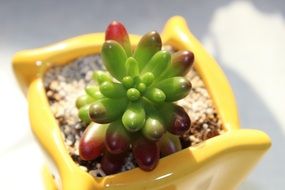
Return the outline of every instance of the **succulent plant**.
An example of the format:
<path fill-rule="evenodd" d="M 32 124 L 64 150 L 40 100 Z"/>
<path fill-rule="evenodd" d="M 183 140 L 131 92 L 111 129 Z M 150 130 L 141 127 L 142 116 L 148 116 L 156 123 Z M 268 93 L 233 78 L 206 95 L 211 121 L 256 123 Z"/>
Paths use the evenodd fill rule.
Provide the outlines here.
<path fill-rule="evenodd" d="M 195 58 L 191 51 L 179 51 L 171 55 L 168 51 L 161 50 L 162 46 L 162 42 L 159 33 L 153 31 L 144 35 L 133 52 L 130 43 L 128 33 L 122 24 L 114 21 L 107 28 L 105 35 L 105 41 L 102 47 L 101 54 L 107 72 L 101 71 L 95 71 L 93 75 L 94 83 L 89 84 L 85 89 L 86 94 L 77 99 L 76 104 L 79 110 L 79 116 L 81 120 L 89 124 L 84 133 L 80 142 L 79 149 L 81 158 L 85 160 L 92 160 L 103 154 L 101 165 L 104 171 L 108 174 L 116 173 L 120 171 L 128 152 L 132 150 L 136 162 L 141 169 L 148 171 L 153 170 L 159 161 L 160 156 L 166 156 L 175 152 L 181 149 L 179 137 L 189 130 L 191 124 L 191 120 L 183 108 L 173 103 L 187 96 L 191 88 L 191 83 L 184 77 L 191 67 Z"/>

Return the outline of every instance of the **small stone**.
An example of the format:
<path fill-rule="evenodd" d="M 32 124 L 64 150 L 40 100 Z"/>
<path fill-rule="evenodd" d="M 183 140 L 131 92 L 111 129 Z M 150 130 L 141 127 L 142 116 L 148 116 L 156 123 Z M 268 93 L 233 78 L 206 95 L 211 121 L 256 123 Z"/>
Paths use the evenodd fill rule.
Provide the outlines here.
<path fill-rule="evenodd" d="M 49 90 L 50 91 L 46 91 L 48 92 L 46 93 L 48 97 L 52 97 L 53 95 L 53 91 Z"/>
<path fill-rule="evenodd" d="M 101 177 L 105 177 L 106 175 L 104 171 L 100 168 L 99 170 L 98 168 L 98 172 Z"/>
<path fill-rule="evenodd" d="M 208 124 L 204 123 L 203 124 L 202 126 L 204 130 L 208 129 Z"/>
<path fill-rule="evenodd" d="M 81 123 L 76 123 L 78 124 L 75 124 L 74 128 L 77 129 L 81 129 L 83 126 L 82 127 Z"/>
<path fill-rule="evenodd" d="M 86 74 L 85 79 L 88 83 L 92 78 L 93 72 L 89 70 Z"/>
<path fill-rule="evenodd" d="M 90 169 L 89 174 L 94 177 L 98 177 L 98 172 L 99 174 L 98 170 L 91 170 Z"/>
<path fill-rule="evenodd" d="M 79 166 L 81 169 L 87 172 L 89 170 L 84 166 Z"/>
<path fill-rule="evenodd" d="M 65 97 L 66 96 L 66 92 L 64 90 L 60 90 L 62 91 L 58 91 L 60 92 L 58 93 L 61 98 Z"/>
<path fill-rule="evenodd" d="M 70 146 L 74 144 L 75 143 L 75 139 L 73 135 L 71 134 L 69 134 L 66 139 L 66 143 Z"/>
<path fill-rule="evenodd" d="M 50 85 L 49 84 L 50 89 L 55 90 L 57 90 L 59 86 L 58 82 L 56 81 L 52 81 Z"/>
<path fill-rule="evenodd" d="M 54 99 L 58 101 L 62 98 L 61 97 L 58 93 L 55 93 L 53 96 Z"/>

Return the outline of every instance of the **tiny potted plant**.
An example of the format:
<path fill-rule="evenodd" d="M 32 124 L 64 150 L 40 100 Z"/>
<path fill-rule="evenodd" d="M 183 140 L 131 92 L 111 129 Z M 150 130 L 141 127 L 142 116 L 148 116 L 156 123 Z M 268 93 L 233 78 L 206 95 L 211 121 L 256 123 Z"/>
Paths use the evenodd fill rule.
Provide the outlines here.
<path fill-rule="evenodd" d="M 71 190 L 83 189 L 87 190 L 100 189 L 221 189 L 227 190 L 235 188 L 262 156 L 270 146 L 270 139 L 265 133 L 256 130 L 240 129 L 235 101 L 230 87 L 222 71 L 217 64 L 188 29 L 185 20 L 181 17 L 177 16 L 169 19 L 161 36 L 156 32 L 151 32 L 142 37 L 127 34 L 125 29 L 119 22 L 114 22 L 107 28 L 106 35 L 102 33 L 89 34 L 70 39 L 47 47 L 19 52 L 15 56 L 13 60 L 14 71 L 28 99 L 31 127 L 39 143 L 51 162 L 43 169 L 47 189 L 58 189 Z M 102 177 L 94 177 L 80 167 L 70 155 L 58 123 L 52 112 L 50 94 L 46 90 L 44 76 L 48 69 L 54 66 L 62 66 L 79 57 L 100 53 L 107 71 L 95 71 L 91 77 L 92 81 L 85 88 L 85 93 L 77 98 L 76 103 L 80 120 L 86 127 L 80 138 L 79 147 L 80 158 L 84 163 L 88 163 L 99 158 L 103 170 L 109 175 Z M 183 135 L 188 132 L 195 121 L 177 101 L 185 97 L 191 90 L 191 83 L 185 75 L 193 65 L 195 70 L 201 78 L 212 100 L 223 127 L 223 132 L 220 134 L 191 146 L 183 144 Z M 120 172 L 124 159 L 131 152 L 138 167 L 124 172 Z M 171 45 L 176 51 L 172 54 L 160 49 L 162 44 Z"/>
<path fill-rule="evenodd" d="M 185 76 L 190 69 L 194 60 L 194 56 L 192 52 L 184 50 L 179 51 L 171 55 L 167 50 L 161 50 L 162 44 L 160 34 L 154 31 L 147 33 L 142 37 L 133 53 L 132 52 L 128 34 L 125 28 L 121 23 L 114 21 L 107 28 L 105 36 L 106 40 L 102 46 L 101 54 L 105 68 L 109 72 L 97 71 L 93 74 L 96 84 L 90 84 L 85 88 L 86 94 L 78 98 L 76 104 L 79 109 L 79 116 L 83 122 L 90 123 L 82 137 L 79 146 L 80 157 L 84 160 L 93 160 L 99 157 L 105 150 L 101 165 L 105 173 L 110 174 L 119 172 L 125 161 L 126 154 L 131 147 L 136 162 L 140 168 L 146 171 L 150 171 L 154 169 L 158 162 L 160 155 L 165 156 L 181 150 L 180 137 L 189 130 L 191 122 L 189 117 L 184 108 L 171 102 L 177 101 L 188 95 L 191 88 L 191 83 Z M 94 124 L 93 122 L 101 124 L 101 125 Z"/>

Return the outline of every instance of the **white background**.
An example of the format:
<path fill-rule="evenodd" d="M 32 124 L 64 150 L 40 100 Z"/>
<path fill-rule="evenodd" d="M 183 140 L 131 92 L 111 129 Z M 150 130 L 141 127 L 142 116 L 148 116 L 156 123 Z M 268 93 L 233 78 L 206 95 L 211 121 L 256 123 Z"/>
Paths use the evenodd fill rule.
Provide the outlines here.
<path fill-rule="evenodd" d="M 0 189 L 27 189 L 38 190 L 43 189 L 41 181 L 40 170 L 42 162 L 42 156 L 30 131 L 28 117 L 26 99 L 17 86 L 11 67 L 11 58 L 15 52 L 23 49 L 40 47 L 58 41 L 85 33 L 98 32 L 104 31 L 107 24 L 114 19 L 124 22 L 130 33 L 143 34 L 151 30 L 161 30 L 166 20 L 173 15 L 181 15 L 185 17 L 192 31 L 218 61 L 230 81 L 237 99 L 242 127 L 259 129 L 266 132 L 271 136 L 273 143 L 272 148 L 256 168 L 242 184 L 239 190 L 280 190 L 285 188 L 285 142 L 284 138 L 285 128 L 285 2 L 264 0 L 248 1 L 240 1 L 224 0 L 218 1 L 170 0 L 160 1 L 156 0 L 148 1 L 113 1 L 107 0 L 103 1 L 53 0 L 46 1 L 34 0 L 18 1 L 14 0 L 0 1 L 0 117 L 1 121 L 0 144 Z"/>

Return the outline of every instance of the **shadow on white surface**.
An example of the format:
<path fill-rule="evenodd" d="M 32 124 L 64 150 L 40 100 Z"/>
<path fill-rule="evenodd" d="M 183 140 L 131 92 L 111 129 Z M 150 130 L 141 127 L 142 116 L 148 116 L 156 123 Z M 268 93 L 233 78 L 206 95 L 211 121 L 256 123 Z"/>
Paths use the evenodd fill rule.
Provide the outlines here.
<path fill-rule="evenodd" d="M 284 189 L 285 165 L 281 163 L 285 160 L 284 148 L 285 144 L 284 127 L 284 120 L 282 115 L 284 112 L 284 106 L 283 99 L 285 92 L 281 81 L 285 82 L 285 77 L 280 77 L 280 71 L 284 70 L 284 58 L 280 44 L 284 42 L 285 22 L 284 16 L 285 10 L 285 2 L 275 2 L 260 4 L 254 1 L 254 4 L 247 3 L 235 3 L 231 4 L 223 10 L 219 10 L 214 19 L 207 35 L 210 45 L 217 62 L 221 65 L 229 80 L 234 91 L 238 105 L 241 124 L 241 128 L 251 128 L 265 131 L 272 138 L 272 146 L 270 150 L 242 184 L 239 188 L 241 190 L 266 190 L 270 189 L 279 190 Z M 230 20 L 225 17 L 227 16 L 238 21 L 230 26 Z M 237 15 L 242 13 L 246 15 Z"/>
<path fill-rule="evenodd" d="M 234 90 L 235 95 L 238 105 L 239 109 L 239 113 L 241 124 L 241 128 L 248 128 L 261 130 L 265 132 L 269 135 L 272 140 L 272 147 L 262 160 L 258 164 L 254 170 L 240 187 L 241 190 L 265 190 L 272 189 L 272 184 L 274 184 L 274 190 L 280 190 L 284 188 L 284 181 L 282 176 L 285 176 L 285 167 L 282 163 L 285 159 L 284 151 L 285 143 L 283 132 L 280 126 L 276 120 L 274 116 L 268 108 L 260 98 L 260 97 L 247 82 L 236 73 L 232 70 L 222 65 L 222 67 L 228 78 Z"/>

